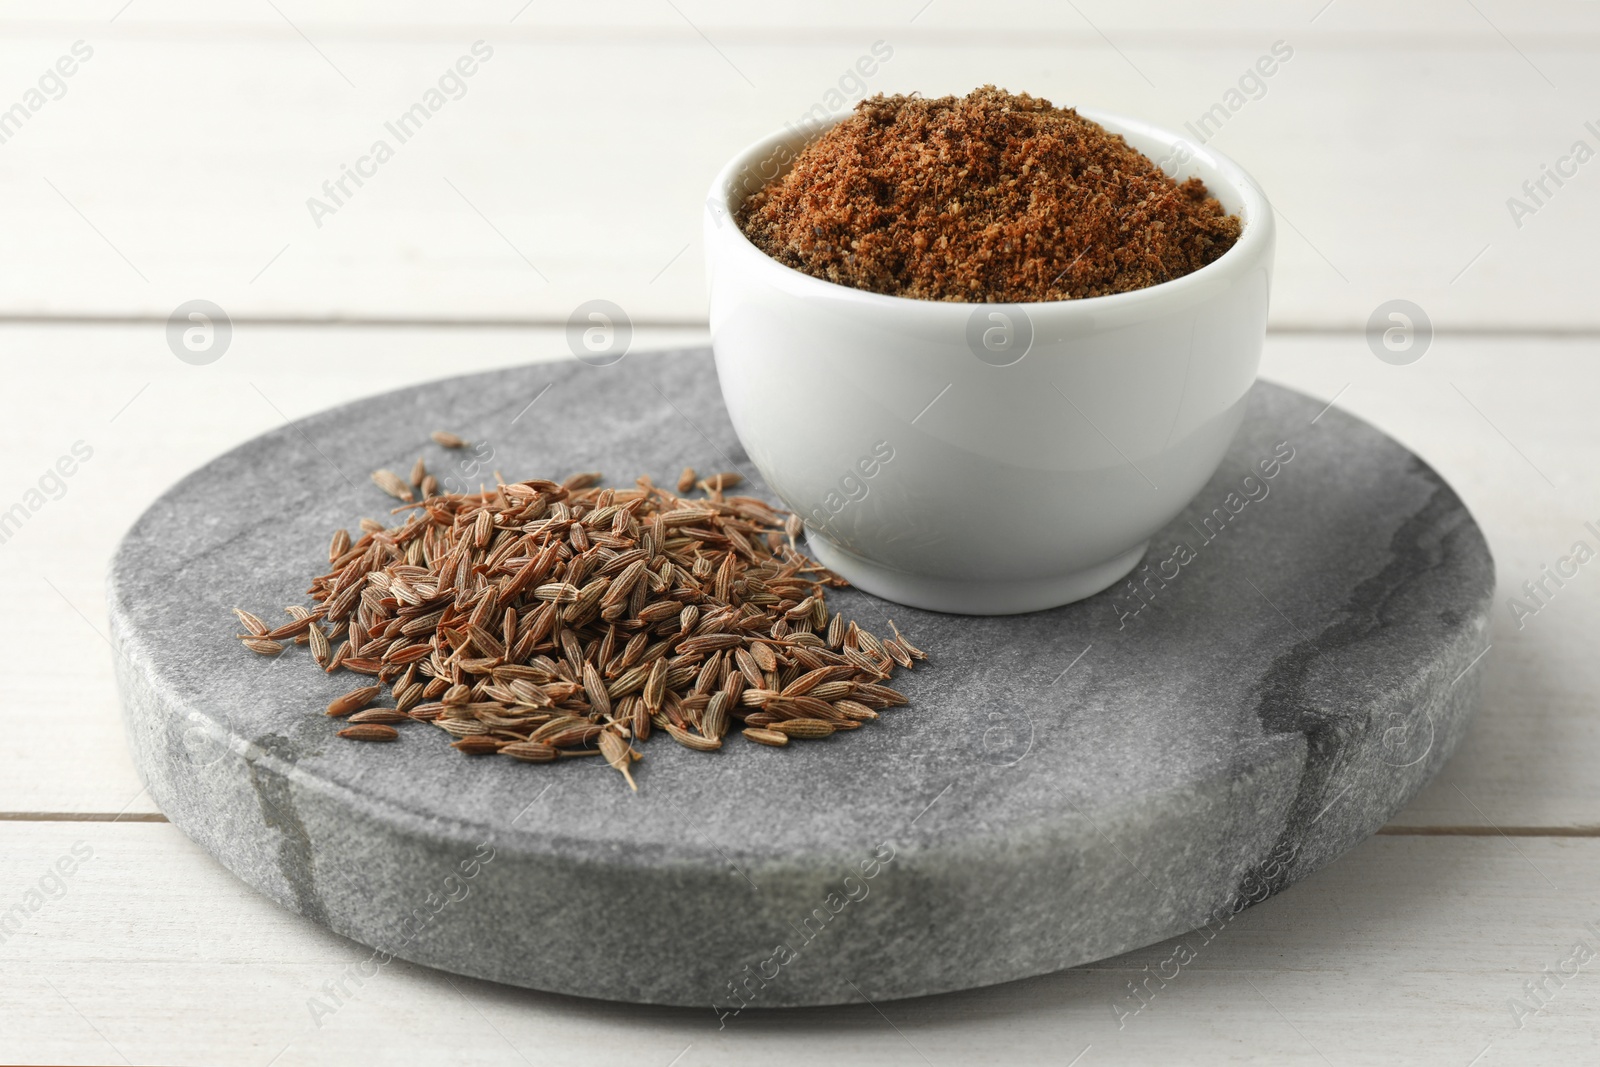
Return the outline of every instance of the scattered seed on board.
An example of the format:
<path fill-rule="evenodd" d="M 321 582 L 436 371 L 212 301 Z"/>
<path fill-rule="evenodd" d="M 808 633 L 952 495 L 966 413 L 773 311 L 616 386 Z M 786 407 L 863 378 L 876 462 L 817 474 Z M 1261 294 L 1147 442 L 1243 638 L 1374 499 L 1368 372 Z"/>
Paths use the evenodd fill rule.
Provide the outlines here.
<path fill-rule="evenodd" d="M 910 655 L 915 660 L 926 660 L 928 657 L 926 653 L 912 645 L 899 630 L 894 620 L 888 620 L 895 639 Z"/>
<path fill-rule="evenodd" d="M 694 734 L 683 728 L 669 722 L 666 727 L 667 732 L 677 741 L 686 747 L 700 751 L 713 751 L 721 748 L 722 744 L 720 738 L 714 739 Z"/>
<path fill-rule="evenodd" d="M 335 717 L 347 715 L 365 707 L 377 697 L 381 690 L 380 685 L 370 685 L 355 689 L 336 698 L 327 706 L 326 715 Z"/>
<path fill-rule="evenodd" d="M 503 746 L 499 750 L 500 754 L 510 756 L 519 760 L 530 762 L 549 762 L 557 759 L 557 749 L 550 745 L 534 742 L 514 742 Z"/>
<path fill-rule="evenodd" d="M 257 616 L 240 608 L 235 607 L 233 611 L 240 622 L 249 632 L 249 636 L 260 638 L 268 634 L 270 628 Z"/>
<path fill-rule="evenodd" d="M 365 741 L 395 741 L 401 724 L 432 722 L 464 756 L 497 754 L 533 764 L 598 755 L 637 790 L 630 765 L 643 757 L 638 748 L 657 730 L 697 753 L 718 751 L 739 720 L 749 741 L 776 747 L 858 728 L 907 698 L 883 682 L 925 655 L 895 629 L 893 638 L 874 635 L 829 610 L 825 594 L 845 582 L 797 550 L 798 519 L 754 497 L 727 494 L 743 480 L 735 471 L 700 478 L 686 467 L 676 495 L 641 477 L 632 487 L 602 488 L 597 473 L 505 483 L 472 494 L 442 493 L 419 459 L 408 484 L 388 470 L 373 472 L 374 484 L 409 506 L 394 509 L 394 526 L 362 518 L 359 537 L 338 530 L 328 545 L 328 572 L 310 582 L 315 609 L 290 608 L 291 622 L 274 630 L 240 608 L 241 644 L 265 656 L 283 652 L 279 636 L 309 643 L 313 659 L 329 673 L 346 669 L 373 679 L 329 703 L 327 716 L 350 716 L 338 736 Z M 443 447 L 465 447 L 466 441 L 440 430 L 432 438 Z M 387 686 L 395 706 L 372 706 Z M 696 487 L 706 495 L 695 499 L 680 494 Z"/>
<path fill-rule="evenodd" d="M 411 721 L 408 716 L 391 708 L 380 707 L 367 709 L 353 714 L 348 721 L 354 724 L 359 723 L 369 723 L 392 724 Z"/>
<path fill-rule="evenodd" d="M 741 731 L 743 735 L 750 740 L 765 745 L 775 747 L 783 747 L 789 743 L 789 738 L 786 734 L 770 729 L 751 727 Z"/>
<path fill-rule="evenodd" d="M 835 731 L 834 724 L 820 719 L 799 718 L 778 722 L 772 725 L 771 729 L 781 733 L 790 738 L 807 739 L 819 739 L 831 736 Z"/>
<path fill-rule="evenodd" d="M 608 731 L 600 734 L 598 739 L 600 749 L 608 764 L 622 774 L 634 792 L 637 792 L 637 785 L 630 772 L 629 765 L 632 761 L 632 747 L 618 734 Z"/>
<path fill-rule="evenodd" d="M 906 649 L 897 639 L 892 638 L 882 641 L 883 649 L 903 668 L 911 669 L 913 665 L 913 659 Z"/>
<path fill-rule="evenodd" d="M 435 430 L 430 435 L 433 441 L 442 447 L 452 449 L 458 449 L 467 447 L 468 443 L 465 439 L 451 432 L 443 430 Z"/>
<path fill-rule="evenodd" d="M 849 719 L 856 721 L 871 721 L 879 718 L 878 712 L 856 701 L 850 700 L 838 700 L 834 706 Z"/>
<path fill-rule="evenodd" d="M 301 609 L 302 614 L 291 613 L 292 620 L 262 635 L 269 640 L 283 641 L 292 639 L 298 644 L 308 643 L 307 631 L 312 627 L 312 619 L 310 614 Z"/>
<path fill-rule="evenodd" d="M 728 723 L 728 713 L 729 695 L 726 690 L 721 690 L 712 695 L 701 717 L 701 732 L 708 739 L 720 741 L 726 732 Z"/>
<path fill-rule="evenodd" d="M 380 489 L 399 500 L 410 503 L 416 498 L 408 484 L 392 471 L 385 469 L 380 469 L 372 472 L 371 479 Z"/>
<path fill-rule="evenodd" d="M 338 736 L 352 740 L 367 741 L 392 741 L 398 739 L 399 733 L 392 726 L 374 723 L 367 723 L 350 726 L 338 731 Z"/>
<path fill-rule="evenodd" d="M 331 659 L 331 649 L 329 640 L 319 624 L 312 622 L 308 627 L 306 631 L 314 660 L 321 666 L 327 667 Z"/>

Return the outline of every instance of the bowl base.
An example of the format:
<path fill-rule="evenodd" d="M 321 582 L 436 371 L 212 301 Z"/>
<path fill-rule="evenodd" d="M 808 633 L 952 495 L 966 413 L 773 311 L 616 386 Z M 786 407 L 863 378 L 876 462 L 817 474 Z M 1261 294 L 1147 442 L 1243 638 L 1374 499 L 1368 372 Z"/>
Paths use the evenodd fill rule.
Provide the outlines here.
<path fill-rule="evenodd" d="M 820 537 L 808 536 L 808 545 L 823 564 L 869 594 L 912 607 L 954 614 L 981 615 L 1009 615 L 1055 608 L 1092 596 L 1121 580 L 1137 565 L 1148 547 L 1148 541 L 1108 561 L 1061 576 L 1007 580 L 975 580 L 945 579 L 914 575 L 875 564 L 846 551 Z"/>

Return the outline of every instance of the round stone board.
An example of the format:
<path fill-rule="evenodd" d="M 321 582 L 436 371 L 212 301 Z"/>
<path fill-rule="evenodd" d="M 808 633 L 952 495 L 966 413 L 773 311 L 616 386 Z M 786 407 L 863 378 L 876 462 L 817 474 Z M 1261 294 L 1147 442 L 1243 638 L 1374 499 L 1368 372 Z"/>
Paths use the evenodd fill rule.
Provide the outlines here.
<path fill-rule="evenodd" d="M 878 632 L 892 618 L 932 658 L 895 680 L 912 702 L 853 733 L 773 750 L 734 736 L 719 754 L 693 753 L 661 735 L 644 744 L 637 795 L 597 759 L 541 765 L 456 753 L 442 733 L 417 725 L 386 746 L 342 741 L 321 709 L 357 677 L 321 673 L 301 646 L 268 660 L 239 647 L 233 605 L 265 613 L 301 602 L 335 528 L 389 513 L 368 472 L 408 469 L 420 452 L 434 471 L 488 482 L 602 470 L 615 485 L 644 474 L 670 486 L 682 467 L 753 472 L 723 408 L 709 351 L 633 355 L 617 365 L 539 364 L 412 387 L 306 418 L 247 443 L 190 475 L 158 500 L 125 537 L 110 575 L 111 622 L 130 743 L 151 795 L 173 822 L 251 886 L 318 923 L 391 956 L 524 987 L 618 1000 L 738 1010 L 926 995 L 1032 976 L 1117 954 L 1227 918 L 1318 869 L 1375 831 L 1435 774 L 1462 735 L 1477 697 L 1494 570 L 1483 536 L 1457 496 L 1420 458 L 1365 424 L 1283 387 L 1256 385 L 1243 427 L 1217 474 L 1179 518 L 1154 537 L 1138 594 L 1126 584 L 1065 608 L 1012 617 L 964 617 L 909 610 L 848 589 L 829 594 L 838 609 Z M 442 427 L 479 444 L 473 452 L 446 452 L 426 437 Z M 918 402 L 883 417 L 908 436 Z"/>

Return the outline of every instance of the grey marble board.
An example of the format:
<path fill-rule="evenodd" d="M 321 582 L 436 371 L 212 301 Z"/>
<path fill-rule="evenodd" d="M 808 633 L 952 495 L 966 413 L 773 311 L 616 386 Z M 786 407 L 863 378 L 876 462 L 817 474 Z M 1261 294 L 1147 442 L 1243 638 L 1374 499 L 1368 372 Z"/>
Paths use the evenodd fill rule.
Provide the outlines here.
<path fill-rule="evenodd" d="M 121 544 L 110 578 L 111 622 L 130 745 L 153 798 L 172 821 L 244 881 L 311 920 L 374 948 L 359 955 L 364 974 L 396 957 L 499 982 L 584 996 L 735 1011 L 929 994 L 1018 979 L 1102 958 L 1230 918 L 1328 863 L 1375 831 L 1437 772 L 1463 733 L 1477 697 L 1494 570 L 1483 536 L 1455 493 L 1421 460 L 1370 426 L 1287 389 L 1259 383 L 1229 457 L 1185 513 L 1154 538 L 1138 596 L 1126 585 L 1065 608 L 1013 617 L 959 617 L 899 608 L 850 589 L 829 596 L 839 609 L 881 629 L 890 615 L 933 659 L 896 681 L 913 703 L 856 732 L 776 751 L 734 738 L 720 754 L 694 753 L 659 735 L 644 745 L 636 795 L 593 759 L 538 765 L 458 754 L 441 732 L 418 725 L 387 746 L 341 741 L 321 709 L 355 677 L 318 672 L 302 647 L 266 660 L 237 645 L 233 605 L 269 612 L 300 602 L 334 528 L 387 515 L 389 501 L 366 478 L 378 466 L 405 471 L 421 453 L 434 471 L 492 481 L 600 470 L 620 485 L 643 473 L 671 485 L 681 467 L 751 470 L 720 401 L 712 358 L 702 350 L 632 355 L 617 365 L 543 364 L 428 383 L 317 414 L 255 439 L 191 474 L 154 503 Z M 438 427 L 462 434 L 492 453 L 479 474 L 426 439 Z"/>

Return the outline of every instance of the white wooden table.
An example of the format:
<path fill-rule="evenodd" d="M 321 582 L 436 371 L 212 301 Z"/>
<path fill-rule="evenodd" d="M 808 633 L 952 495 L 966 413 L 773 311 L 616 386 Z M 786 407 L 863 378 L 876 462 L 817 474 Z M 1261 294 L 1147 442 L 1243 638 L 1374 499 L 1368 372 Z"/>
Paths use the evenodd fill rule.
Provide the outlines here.
<path fill-rule="evenodd" d="M 820 1063 L 1513 1063 L 1593 1060 L 1600 979 L 1574 945 L 1600 950 L 1599 562 L 1589 563 L 1520 621 L 1508 602 L 1600 525 L 1600 304 L 1594 300 L 1600 161 L 1561 163 L 1579 139 L 1600 151 L 1600 3 L 1462 0 L 1112 4 L 1109 0 L 821 0 L 758 6 L 715 0 L 621 0 L 606 4 L 131 0 L 35 3 L 0 11 L 0 445 L 0 512 L 22 503 L 29 517 L 0 544 L 0 710 L 9 742 L 0 748 L 0 1061 L 40 1063 Z M 712 171 L 740 145 L 821 103 L 878 40 L 894 49 L 865 89 L 946 93 L 985 82 L 1181 126 L 1206 112 L 1279 40 L 1294 55 L 1222 121 L 1214 142 L 1261 178 L 1284 220 L 1264 374 L 1366 417 L 1429 459 L 1459 490 L 1486 529 L 1501 575 L 1482 713 L 1444 775 L 1378 836 L 1305 882 L 1243 915 L 1120 1029 L 1112 1007 L 1170 945 L 1009 986 L 916 1001 L 744 1016 L 720 1031 L 712 1012 L 618 1006 L 518 991 L 393 963 L 316 1025 L 307 1006 L 364 953 L 249 891 L 164 821 L 141 789 L 124 744 L 105 637 L 102 576 L 121 531 L 171 481 L 236 442 L 326 405 L 429 377 L 567 355 L 560 327 L 578 302 L 601 296 L 624 306 L 638 328 L 635 349 L 704 340 L 699 214 Z M 315 222 L 305 202 L 342 175 L 479 40 L 493 51 L 394 154 Z M 1421 362 L 1394 367 L 1373 357 L 1362 331 L 1374 307 L 1396 297 L 1423 306 L 1438 332 Z M 180 363 L 163 337 L 169 312 L 197 297 L 219 303 L 235 323 L 231 349 L 208 367 Z M 76 446 L 93 454 L 58 482 L 45 475 Z M 1545 164 L 1569 173 L 1532 198 Z"/>

